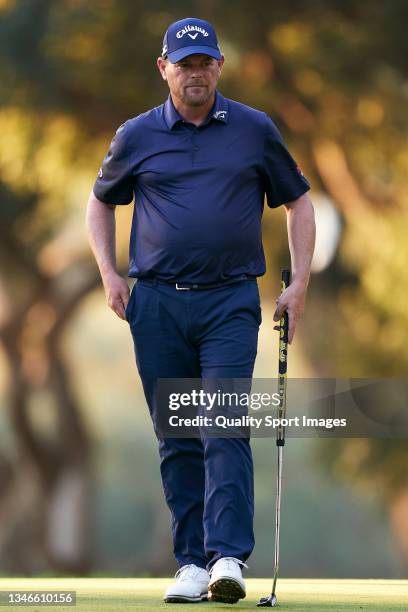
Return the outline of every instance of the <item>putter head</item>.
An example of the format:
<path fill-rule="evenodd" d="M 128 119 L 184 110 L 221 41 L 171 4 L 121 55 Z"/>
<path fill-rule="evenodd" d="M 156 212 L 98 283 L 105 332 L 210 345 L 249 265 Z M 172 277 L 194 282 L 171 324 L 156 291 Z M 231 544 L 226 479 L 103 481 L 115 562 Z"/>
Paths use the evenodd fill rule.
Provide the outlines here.
<path fill-rule="evenodd" d="M 261 598 L 257 605 L 257 607 L 275 607 L 277 604 L 277 599 L 276 595 L 273 593 L 267 597 L 265 597 Z"/>

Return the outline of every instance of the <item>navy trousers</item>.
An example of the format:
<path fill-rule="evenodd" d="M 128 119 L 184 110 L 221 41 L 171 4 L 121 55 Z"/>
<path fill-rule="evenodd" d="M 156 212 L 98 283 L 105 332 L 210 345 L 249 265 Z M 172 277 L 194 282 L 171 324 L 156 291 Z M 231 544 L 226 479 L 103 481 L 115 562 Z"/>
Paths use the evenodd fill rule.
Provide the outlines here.
<path fill-rule="evenodd" d="M 261 321 L 260 299 L 256 280 L 249 279 L 216 288 L 201 290 L 177 290 L 175 286 L 141 279 L 134 285 L 126 313 L 133 337 L 136 361 L 155 430 L 158 437 L 161 474 L 166 501 L 171 513 L 174 554 L 180 566 L 191 563 L 209 569 L 220 557 L 231 556 L 246 561 L 254 547 L 253 523 L 254 501 L 252 455 L 248 438 L 179 438 L 159 437 L 156 428 L 157 409 L 156 400 L 157 379 L 162 378 L 251 378 L 257 351 L 258 332 Z"/>

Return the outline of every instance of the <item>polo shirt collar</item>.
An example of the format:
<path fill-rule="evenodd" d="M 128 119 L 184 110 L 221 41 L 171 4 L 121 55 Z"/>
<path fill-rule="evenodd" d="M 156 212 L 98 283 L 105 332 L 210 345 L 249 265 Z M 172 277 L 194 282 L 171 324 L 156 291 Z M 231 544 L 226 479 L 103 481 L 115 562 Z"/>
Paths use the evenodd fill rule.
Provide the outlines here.
<path fill-rule="evenodd" d="M 228 119 L 228 104 L 226 99 L 216 90 L 214 104 L 204 124 L 208 123 L 212 119 L 216 120 L 223 123 L 227 123 Z M 164 105 L 164 115 L 165 121 L 169 129 L 172 130 L 177 123 L 183 121 L 183 117 L 178 112 L 174 105 L 170 93 Z"/>
<path fill-rule="evenodd" d="M 165 120 L 167 125 L 170 130 L 179 122 L 183 121 L 183 119 L 176 109 L 174 105 L 170 93 L 164 105 L 164 114 Z"/>
<path fill-rule="evenodd" d="M 217 91 L 216 92 L 215 101 L 211 112 L 210 113 L 210 117 L 220 122 L 227 123 L 228 119 L 228 104 L 226 99 Z"/>

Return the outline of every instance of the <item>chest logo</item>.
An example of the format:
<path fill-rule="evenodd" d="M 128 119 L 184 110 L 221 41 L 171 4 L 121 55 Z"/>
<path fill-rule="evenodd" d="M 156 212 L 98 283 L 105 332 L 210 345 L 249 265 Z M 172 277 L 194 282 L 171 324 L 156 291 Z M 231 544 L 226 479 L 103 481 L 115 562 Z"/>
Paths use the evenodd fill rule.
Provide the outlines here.
<path fill-rule="evenodd" d="M 227 112 L 222 110 L 214 113 L 213 117 L 217 119 L 219 118 L 224 119 L 225 119 Z"/>

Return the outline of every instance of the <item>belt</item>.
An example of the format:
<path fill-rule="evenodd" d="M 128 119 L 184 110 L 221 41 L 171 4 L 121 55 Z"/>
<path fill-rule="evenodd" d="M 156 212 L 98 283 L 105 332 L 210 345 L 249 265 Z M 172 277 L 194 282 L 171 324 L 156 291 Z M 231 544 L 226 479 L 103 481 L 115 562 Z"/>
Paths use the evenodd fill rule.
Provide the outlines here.
<path fill-rule="evenodd" d="M 165 280 L 156 278 L 141 278 L 139 282 L 155 285 L 156 284 L 161 284 L 173 286 L 177 291 L 186 290 L 205 290 L 219 288 L 247 280 L 251 280 L 255 281 L 257 277 L 251 277 L 247 275 L 241 275 L 241 276 L 221 282 L 208 284 L 189 283 L 170 281 Z"/>

